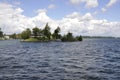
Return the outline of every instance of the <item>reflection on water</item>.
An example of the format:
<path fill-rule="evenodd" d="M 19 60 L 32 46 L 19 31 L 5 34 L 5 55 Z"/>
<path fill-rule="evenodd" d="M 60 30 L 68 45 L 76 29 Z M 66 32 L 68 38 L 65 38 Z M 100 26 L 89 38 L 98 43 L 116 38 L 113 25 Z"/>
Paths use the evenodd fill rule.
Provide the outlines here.
<path fill-rule="evenodd" d="M 59 42 L 39 43 L 30 43 L 20 42 L 15 40 L 7 41 L 0 41 L 0 80 L 120 80 L 120 39 L 86 39 L 82 42 Z"/>

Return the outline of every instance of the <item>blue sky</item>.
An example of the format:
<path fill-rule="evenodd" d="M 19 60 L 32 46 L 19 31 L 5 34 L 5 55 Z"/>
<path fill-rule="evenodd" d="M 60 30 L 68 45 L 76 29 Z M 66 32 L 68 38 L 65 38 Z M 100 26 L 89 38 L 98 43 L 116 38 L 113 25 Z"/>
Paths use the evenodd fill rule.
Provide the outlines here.
<path fill-rule="evenodd" d="M 1 9 L 0 16 L 1 18 L 9 22 L 5 23 L 2 19 L 0 25 L 6 33 L 11 33 L 13 32 L 11 28 L 15 27 L 14 32 L 18 33 L 24 30 L 24 28 L 33 28 L 33 26 L 37 26 L 40 27 L 45 25 L 45 23 L 49 22 L 52 27 L 53 25 L 52 29 L 53 31 L 56 27 L 54 26 L 61 26 L 62 29 L 64 29 L 63 34 L 68 31 L 70 31 L 76 34 L 91 35 L 110 36 L 120 36 L 120 35 L 116 34 L 115 32 L 119 29 L 120 25 L 120 14 L 120 0 L 0 0 L 0 11 Z M 110 32 L 111 28 L 113 29 L 112 33 Z M 75 29 L 74 27 L 75 26 L 79 29 Z M 6 28 L 8 28 L 11 30 L 6 30 Z M 18 17 L 12 17 L 14 16 L 20 16 Z M 21 25 L 17 27 L 16 26 L 16 25 Z M 28 23 L 23 23 L 26 22 Z M 13 23 L 15 24 L 10 24 Z M 29 25 L 30 27 L 27 26 Z M 95 33 L 96 31 L 96 35 Z M 16 21 L 17 20 L 19 21 Z M 77 31 L 78 30 L 80 31 Z M 85 33 L 82 33 L 83 32 Z"/>
<path fill-rule="evenodd" d="M 110 7 L 108 8 L 106 12 L 101 12 L 101 8 L 104 8 L 105 7 L 107 3 L 109 3 L 110 0 L 98 0 L 99 5 L 97 7 L 93 8 L 85 8 L 85 3 L 83 2 L 82 4 L 82 2 L 79 4 L 71 4 L 69 0 L 33 0 L 35 1 L 29 0 L 0 0 L 0 2 L 7 2 L 13 4 L 14 6 L 16 1 L 16 3 L 19 2 L 20 4 L 21 5 L 16 5 L 20 7 L 24 10 L 23 14 L 29 17 L 31 17 L 36 16 L 36 15 L 35 11 L 39 9 L 47 9 L 50 4 L 56 5 L 55 6 L 55 8 L 53 9 L 48 9 L 47 16 L 48 14 L 51 18 L 56 19 L 60 19 L 67 15 L 67 14 L 77 11 L 75 12 L 80 12 L 82 14 L 89 13 L 87 12 L 94 13 L 95 11 L 99 12 L 95 15 L 97 17 L 95 18 L 102 19 L 106 19 L 112 21 L 120 21 L 120 8 L 119 10 L 120 6 L 120 2 L 119 0 L 114 4 Z"/>

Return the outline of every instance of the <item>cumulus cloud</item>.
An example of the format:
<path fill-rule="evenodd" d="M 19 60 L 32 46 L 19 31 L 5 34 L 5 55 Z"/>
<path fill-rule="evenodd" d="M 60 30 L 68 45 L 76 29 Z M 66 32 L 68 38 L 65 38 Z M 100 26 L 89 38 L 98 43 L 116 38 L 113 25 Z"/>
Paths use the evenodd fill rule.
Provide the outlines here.
<path fill-rule="evenodd" d="M 106 7 L 110 7 L 118 1 L 116 0 L 110 0 L 108 4 L 107 3 Z"/>
<path fill-rule="evenodd" d="M 88 8 L 94 8 L 98 6 L 98 1 L 96 0 L 70 0 L 70 3 L 74 4 L 77 5 L 75 4 L 85 3 L 85 7 Z"/>
<path fill-rule="evenodd" d="M 23 31 L 21 30 L 25 30 L 23 29 L 29 26 L 30 27 L 34 26 L 33 25 L 32 21 L 28 18 L 26 16 L 22 15 L 22 12 L 25 11 L 20 8 L 13 8 L 15 7 L 11 5 L 6 3 L 0 3 L 0 11 L 1 9 L 0 14 L 0 26 L 3 30 L 4 31 L 9 34 L 15 32 L 17 33 Z"/>
<path fill-rule="evenodd" d="M 73 12 L 73 13 L 67 15 L 61 19 L 59 20 L 55 20 L 51 18 L 47 15 L 47 10 L 45 9 L 41 9 L 37 10 L 38 15 L 37 15 L 33 17 L 27 17 L 22 14 L 22 13 L 24 10 L 18 7 L 19 8 L 14 8 L 12 5 L 4 3 L 0 3 L 0 26 L 5 33 L 9 34 L 14 33 L 18 33 L 22 31 L 27 28 L 29 28 L 31 29 L 36 26 L 40 28 L 43 28 L 47 22 L 48 22 L 51 28 L 52 33 L 54 29 L 58 27 L 56 26 L 60 26 L 61 30 L 61 34 L 65 34 L 69 31 L 73 33 L 75 35 L 81 35 L 98 36 L 113 36 L 120 37 L 120 22 L 110 22 L 106 20 L 101 20 L 95 19 L 91 13 L 87 13 L 83 15 L 77 12 Z"/>

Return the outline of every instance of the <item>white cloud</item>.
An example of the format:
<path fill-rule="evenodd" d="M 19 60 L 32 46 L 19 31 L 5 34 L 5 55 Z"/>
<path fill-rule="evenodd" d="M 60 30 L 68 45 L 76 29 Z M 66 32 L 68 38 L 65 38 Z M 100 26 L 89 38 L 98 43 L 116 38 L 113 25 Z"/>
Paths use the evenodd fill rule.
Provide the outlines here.
<path fill-rule="evenodd" d="M 54 4 L 50 4 L 48 7 L 48 9 L 54 9 L 55 7 L 55 5 Z"/>
<path fill-rule="evenodd" d="M 107 3 L 106 7 L 110 7 L 118 1 L 116 0 L 110 0 L 108 4 Z"/>
<path fill-rule="evenodd" d="M 71 18 L 75 18 L 80 16 L 81 15 L 77 12 L 73 12 L 72 14 L 66 16 L 66 17 Z"/>
<path fill-rule="evenodd" d="M 0 11 L 1 9 L 0 14 L 0 26 L 3 30 L 4 32 L 8 34 L 11 33 L 16 32 L 17 33 L 23 31 L 21 30 L 25 30 L 23 29 L 27 27 L 32 27 L 33 25 L 33 23 L 28 19 L 30 18 L 25 17 L 27 16 L 22 15 L 23 10 L 20 8 L 13 8 L 15 7 L 11 5 L 6 3 L 0 3 Z"/>
<path fill-rule="evenodd" d="M 98 6 L 98 1 L 96 0 L 86 0 L 86 5 L 84 5 L 88 8 L 93 8 Z"/>
<path fill-rule="evenodd" d="M 35 12 L 39 14 L 40 13 L 46 13 L 48 11 L 45 9 L 39 9 Z"/>
<path fill-rule="evenodd" d="M 85 3 L 85 7 L 88 8 L 94 8 L 98 6 L 98 1 L 96 0 L 70 0 L 70 3 L 74 4 L 77 5 L 75 4 Z"/>
<path fill-rule="evenodd" d="M 113 5 L 118 1 L 116 0 L 109 0 L 108 4 L 105 4 L 107 5 L 103 8 L 101 8 L 102 13 L 103 12 L 106 12 L 107 10 L 107 8 L 111 7 Z"/>
<path fill-rule="evenodd" d="M 81 15 L 80 13 L 76 12 L 70 13 L 72 14 L 67 15 L 61 19 L 59 20 L 55 20 L 51 18 L 47 15 L 47 10 L 45 9 L 40 9 L 36 12 L 39 14 L 34 17 L 27 17 L 21 14 L 25 10 L 22 10 L 22 9 L 18 7 L 19 8 L 14 8 L 12 5 L 4 3 L 0 3 L 0 26 L 4 32 L 8 34 L 13 33 L 18 33 L 22 31 L 26 28 L 31 28 L 31 29 L 36 26 L 40 27 L 38 28 L 43 28 L 47 22 L 48 22 L 51 27 L 51 29 L 52 33 L 54 29 L 58 26 L 60 26 L 61 30 L 61 33 L 64 34 L 68 32 L 69 31 L 73 33 L 75 35 L 82 35 L 99 36 L 113 36 L 120 37 L 120 22 L 110 22 L 106 20 L 99 20 L 94 18 L 92 14 L 88 13 Z"/>
<path fill-rule="evenodd" d="M 69 1 L 73 4 L 78 4 L 82 2 L 84 2 L 84 0 L 71 0 Z"/>

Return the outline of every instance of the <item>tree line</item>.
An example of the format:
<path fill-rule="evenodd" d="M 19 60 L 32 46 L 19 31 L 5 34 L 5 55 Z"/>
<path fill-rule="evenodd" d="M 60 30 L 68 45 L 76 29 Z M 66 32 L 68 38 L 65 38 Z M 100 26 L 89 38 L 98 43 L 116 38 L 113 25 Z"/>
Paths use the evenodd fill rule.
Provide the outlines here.
<path fill-rule="evenodd" d="M 51 33 L 50 29 L 51 29 L 49 25 L 47 24 L 49 23 L 47 23 L 44 28 L 45 29 L 41 29 L 37 27 L 36 27 L 31 30 L 28 28 L 21 33 L 21 38 L 25 40 L 26 39 L 28 39 L 32 37 L 33 38 L 35 38 L 41 41 L 49 40 L 47 41 L 54 40 L 60 40 L 65 42 L 66 41 L 82 41 L 82 36 L 80 36 L 74 37 L 72 33 L 70 32 L 69 32 L 63 36 L 60 34 L 61 29 L 60 28 L 59 26 L 55 29 L 53 33 Z"/>
<path fill-rule="evenodd" d="M 14 33 L 8 36 L 12 39 L 21 39 L 25 40 L 32 39 L 36 39 L 38 41 L 53 41 L 60 40 L 64 42 L 71 41 L 71 42 L 74 41 L 82 41 L 82 36 L 80 36 L 74 37 L 72 33 L 70 32 L 69 32 L 66 34 L 62 36 L 61 33 L 60 35 L 61 30 L 59 26 L 55 29 L 53 33 L 51 33 L 50 29 L 51 31 L 51 29 L 49 25 L 48 24 L 47 22 L 45 26 L 43 29 L 37 28 L 39 27 L 34 27 L 32 30 L 28 28 L 26 29 L 22 32 L 18 34 Z M 4 35 L 0 27 L 0 38 L 4 37 Z"/>

